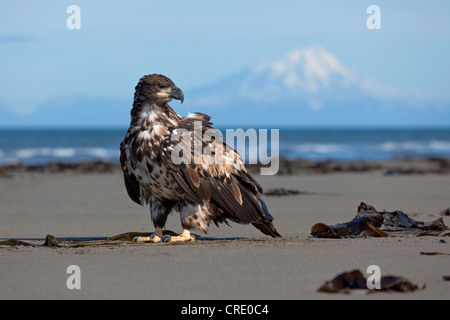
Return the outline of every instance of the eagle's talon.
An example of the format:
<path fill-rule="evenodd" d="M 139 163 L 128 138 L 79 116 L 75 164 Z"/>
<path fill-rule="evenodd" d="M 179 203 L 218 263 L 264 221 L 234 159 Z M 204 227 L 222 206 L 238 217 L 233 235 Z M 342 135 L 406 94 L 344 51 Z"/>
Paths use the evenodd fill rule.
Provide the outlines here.
<path fill-rule="evenodd" d="M 151 237 L 137 236 L 135 236 L 132 241 L 133 242 L 147 242 L 151 241 Z"/>
<path fill-rule="evenodd" d="M 150 237 L 150 241 L 154 243 L 158 243 L 162 241 L 160 240 L 162 240 L 160 236 L 153 234 Z"/>

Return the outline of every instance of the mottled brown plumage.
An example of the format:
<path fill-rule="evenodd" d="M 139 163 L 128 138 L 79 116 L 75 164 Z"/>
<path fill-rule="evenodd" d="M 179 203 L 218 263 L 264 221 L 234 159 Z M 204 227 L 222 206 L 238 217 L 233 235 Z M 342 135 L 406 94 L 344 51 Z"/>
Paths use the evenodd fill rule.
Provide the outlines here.
<path fill-rule="evenodd" d="M 169 78 L 155 74 L 142 77 L 136 87 L 131 115 L 131 123 L 120 148 L 120 160 L 124 175 L 126 190 L 133 201 L 141 205 L 149 204 L 152 220 L 160 235 L 169 213 L 173 210 L 180 213 L 182 226 L 186 230 L 196 229 L 206 232 L 211 221 L 217 225 L 229 220 L 244 224 L 251 224 L 267 235 L 274 237 L 280 236 L 272 224 L 273 219 L 264 203 L 259 197 L 262 192 L 262 188 L 247 171 L 240 156 L 222 140 L 221 136 L 212 128 L 209 116 L 201 113 L 193 113 L 185 117 L 178 115 L 167 103 L 174 98 L 183 101 L 184 97 L 183 93 Z M 184 144 L 190 147 L 190 152 L 175 152 Z M 183 156 L 184 162 L 175 161 L 173 154 Z"/>

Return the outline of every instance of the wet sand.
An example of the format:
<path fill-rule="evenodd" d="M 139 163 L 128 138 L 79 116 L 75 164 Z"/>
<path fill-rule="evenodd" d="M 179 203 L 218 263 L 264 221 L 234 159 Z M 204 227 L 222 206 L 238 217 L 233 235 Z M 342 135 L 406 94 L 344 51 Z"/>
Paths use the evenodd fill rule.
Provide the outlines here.
<path fill-rule="evenodd" d="M 275 226 L 285 238 L 274 240 L 266 237 L 253 227 L 231 223 L 232 227 L 211 225 L 207 237 L 226 241 L 200 241 L 193 243 L 174 245 L 153 245 L 64 248 L 10 246 L 0 246 L 0 299 L 271 299 L 450 299 L 450 282 L 442 280 L 442 276 L 450 274 L 450 257 L 444 255 L 424 256 L 421 251 L 450 253 L 448 237 L 369 238 L 347 239 L 313 239 L 309 237 L 311 227 L 318 222 L 329 224 L 350 221 L 356 214 L 358 204 L 363 201 L 374 206 L 379 210 L 401 210 L 417 220 L 428 221 L 436 219 L 440 211 L 450 207 L 450 174 L 386 175 L 384 170 L 371 170 L 366 172 L 320 173 L 274 176 L 255 176 L 266 190 L 280 188 L 298 190 L 309 193 L 285 196 L 263 196 L 275 220 Z M 59 238 L 73 238 L 86 239 L 111 236 L 130 231 L 144 232 L 153 230 L 148 210 L 133 203 L 126 194 L 120 171 L 105 173 L 56 173 L 20 172 L 0 178 L 0 239 L 19 239 L 41 245 L 47 233 Z M 345 271 L 359 269 L 364 273 L 370 264 L 380 266 L 382 275 L 400 275 L 421 286 L 426 282 L 426 289 L 412 293 L 342 294 L 317 293 L 317 289 L 326 281 Z M 81 272 L 81 290 L 69 290 L 66 286 L 68 265 L 79 265 Z M 167 229 L 180 232 L 179 216 L 171 215 L 168 220 Z M 450 216 L 444 216 L 444 222 L 450 226 Z"/>

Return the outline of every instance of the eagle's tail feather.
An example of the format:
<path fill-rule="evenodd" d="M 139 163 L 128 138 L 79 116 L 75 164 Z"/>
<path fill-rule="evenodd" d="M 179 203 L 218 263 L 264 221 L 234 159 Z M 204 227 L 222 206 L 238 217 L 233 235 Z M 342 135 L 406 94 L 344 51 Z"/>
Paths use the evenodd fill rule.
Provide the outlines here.
<path fill-rule="evenodd" d="M 266 205 L 263 200 L 262 200 L 258 198 L 260 204 L 264 214 L 261 219 L 257 221 L 252 223 L 252 225 L 256 227 L 258 229 L 263 233 L 272 237 L 282 237 L 275 228 L 272 221 L 275 219 L 270 215 L 270 214 Z"/>
<path fill-rule="evenodd" d="M 265 221 L 257 221 L 252 223 L 253 226 L 260 230 L 264 234 L 275 238 L 276 237 L 282 237 L 275 228 L 272 222 L 267 220 Z"/>

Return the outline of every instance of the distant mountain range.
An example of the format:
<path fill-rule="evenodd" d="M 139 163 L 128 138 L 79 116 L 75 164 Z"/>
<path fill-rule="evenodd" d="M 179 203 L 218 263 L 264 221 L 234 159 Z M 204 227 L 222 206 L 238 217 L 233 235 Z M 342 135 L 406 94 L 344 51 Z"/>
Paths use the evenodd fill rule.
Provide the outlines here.
<path fill-rule="evenodd" d="M 0 127 L 64 127 L 68 126 L 77 127 L 124 127 L 128 125 L 130 120 L 130 112 L 133 98 L 131 94 L 129 98 L 123 99 L 116 99 L 100 97 L 87 97 L 79 95 L 71 95 L 51 99 L 31 110 L 23 110 L 15 111 L 5 107 L 0 102 Z"/>
<path fill-rule="evenodd" d="M 177 101 L 171 104 L 177 112 L 185 115 L 189 112 L 203 112 L 212 116 L 212 121 L 218 126 L 268 126 L 273 128 L 277 126 L 334 125 L 356 125 L 360 126 L 383 125 L 450 125 L 450 101 L 428 97 L 416 91 L 403 92 L 355 73 L 345 66 L 331 53 L 318 46 L 291 50 L 279 59 L 273 61 L 267 60 L 211 84 L 194 89 L 185 92 L 185 102 L 181 107 Z M 122 99 L 76 96 L 55 98 L 38 107 L 33 111 L 18 113 L 0 103 L 0 126 L 10 125 L 109 126 L 126 126 L 129 122 L 129 112 L 132 102 L 132 93 L 129 97 Z"/>

